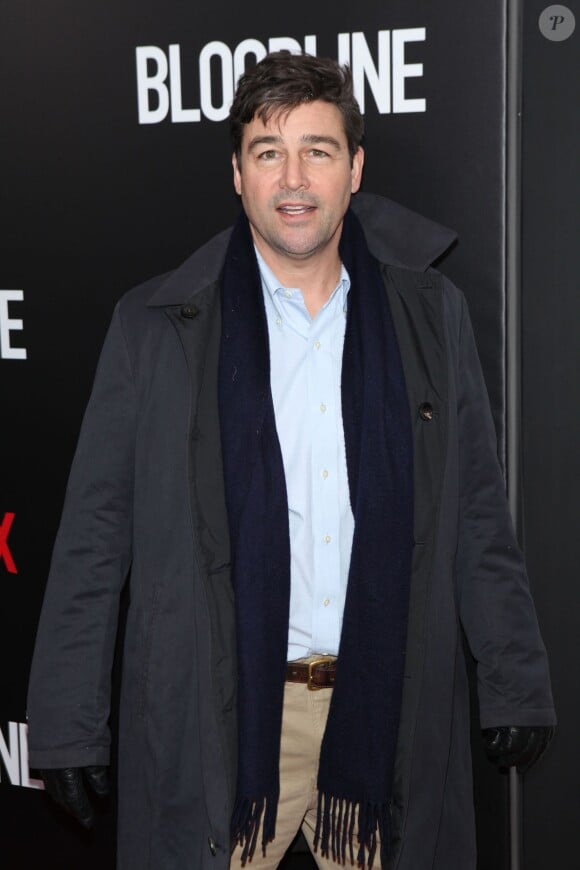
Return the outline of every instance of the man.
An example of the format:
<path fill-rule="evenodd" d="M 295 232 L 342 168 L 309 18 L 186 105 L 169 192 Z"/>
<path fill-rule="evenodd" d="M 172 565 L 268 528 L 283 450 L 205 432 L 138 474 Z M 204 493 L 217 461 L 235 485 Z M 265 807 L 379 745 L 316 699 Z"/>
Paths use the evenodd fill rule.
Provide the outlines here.
<path fill-rule="evenodd" d="M 234 184 L 243 208 L 235 227 L 212 240 L 171 275 L 153 279 L 120 299 L 107 335 L 73 464 L 38 633 L 29 691 L 30 760 L 42 773 L 50 793 L 88 826 L 93 812 L 84 785 L 106 791 L 110 678 L 121 588 L 130 572 L 119 735 L 119 866 L 122 870 L 276 867 L 301 826 L 319 867 L 330 868 L 349 860 L 375 868 L 469 870 L 476 862 L 470 767 L 468 690 L 461 629 L 477 662 L 481 724 L 490 758 L 525 769 L 542 754 L 551 736 L 554 717 L 546 658 L 505 498 L 489 408 L 464 297 L 428 265 L 452 243 L 454 234 L 386 200 L 361 194 L 363 124 L 348 71 L 332 61 L 282 53 L 270 55 L 240 79 L 231 112 Z"/>

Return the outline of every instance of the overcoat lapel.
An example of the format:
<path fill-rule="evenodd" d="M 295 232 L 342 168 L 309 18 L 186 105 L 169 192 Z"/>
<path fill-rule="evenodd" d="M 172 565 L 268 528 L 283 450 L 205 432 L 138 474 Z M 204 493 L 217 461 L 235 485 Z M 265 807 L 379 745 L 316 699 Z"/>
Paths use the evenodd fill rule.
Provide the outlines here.
<path fill-rule="evenodd" d="M 193 299 L 182 305 L 174 305 L 166 308 L 166 313 L 175 328 L 180 339 L 187 363 L 193 389 L 193 396 L 197 396 L 200 388 L 208 352 L 208 345 L 211 332 L 211 320 L 220 313 L 215 311 L 215 303 L 218 290 L 217 285 L 212 285 L 195 295 Z"/>
<path fill-rule="evenodd" d="M 217 395 L 217 386 L 221 323 L 219 283 L 215 282 L 197 294 L 193 300 L 182 306 L 169 308 L 165 310 L 180 339 L 191 379 L 190 448 L 192 499 L 192 513 L 194 521 L 194 533 L 202 550 L 207 570 L 211 574 L 229 565 L 230 548 L 223 478 L 223 469 Z"/>
<path fill-rule="evenodd" d="M 444 332 L 441 276 L 431 273 L 427 274 L 391 267 L 383 267 L 387 291 L 399 342 L 413 422 L 416 490 L 414 531 L 416 543 L 426 543 L 434 531 L 434 521 L 441 488 L 447 427 L 447 355 Z"/>

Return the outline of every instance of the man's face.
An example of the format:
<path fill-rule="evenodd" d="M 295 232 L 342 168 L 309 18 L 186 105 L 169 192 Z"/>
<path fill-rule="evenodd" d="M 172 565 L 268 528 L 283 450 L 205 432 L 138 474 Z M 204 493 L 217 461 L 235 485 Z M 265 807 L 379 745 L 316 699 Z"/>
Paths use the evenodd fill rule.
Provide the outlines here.
<path fill-rule="evenodd" d="M 337 248 L 344 213 L 348 207 L 351 195 L 359 189 L 364 156 L 360 147 L 351 162 L 341 113 L 335 105 L 321 101 L 302 104 L 287 113 L 274 114 L 266 125 L 257 117 L 244 127 L 240 163 L 233 157 L 234 185 L 249 220 L 255 244 L 265 259 L 284 260 L 304 260 Z"/>

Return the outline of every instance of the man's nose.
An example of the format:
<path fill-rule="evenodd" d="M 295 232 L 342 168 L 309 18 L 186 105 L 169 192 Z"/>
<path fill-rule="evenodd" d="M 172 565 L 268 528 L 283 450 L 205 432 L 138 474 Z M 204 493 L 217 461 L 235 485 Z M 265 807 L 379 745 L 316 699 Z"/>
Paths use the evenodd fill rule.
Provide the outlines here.
<path fill-rule="evenodd" d="M 309 187 L 309 180 L 307 171 L 307 167 L 299 155 L 287 155 L 280 178 L 280 186 L 285 189 L 296 190 Z"/>

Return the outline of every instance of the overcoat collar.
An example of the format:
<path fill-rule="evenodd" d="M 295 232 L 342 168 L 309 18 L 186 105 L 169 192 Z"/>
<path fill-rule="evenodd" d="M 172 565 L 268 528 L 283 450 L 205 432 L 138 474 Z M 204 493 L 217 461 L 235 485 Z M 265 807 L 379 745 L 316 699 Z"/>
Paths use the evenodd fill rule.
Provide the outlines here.
<path fill-rule="evenodd" d="M 352 198 L 351 207 L 361 221 L 371 253 L 381 262 L 422 272 L 443 255 L 456 240 L 455 232 L 387 198 L 362 192 Z M 195 300 L 204 289 L 217 282 L 220 276 L 231 230 L 227 228 L 198 250 L 165 279 L 149 300 L 148 306 L 164 306 L 179 305 Z"/>

